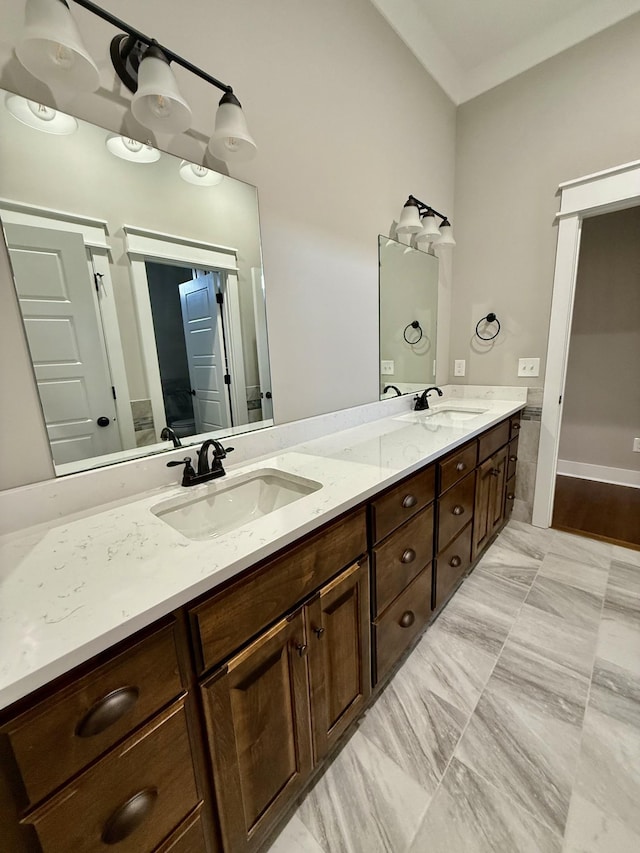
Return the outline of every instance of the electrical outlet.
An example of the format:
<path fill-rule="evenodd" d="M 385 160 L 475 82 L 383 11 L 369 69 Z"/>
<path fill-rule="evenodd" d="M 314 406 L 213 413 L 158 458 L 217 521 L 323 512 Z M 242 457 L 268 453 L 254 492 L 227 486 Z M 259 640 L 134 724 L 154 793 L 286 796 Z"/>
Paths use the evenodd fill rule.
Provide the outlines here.
<path fill-rule="evenodd" d="M 520 377 L 535 377 L 539 376 L 540 366 L 540 358 L 520 358 L 518 361 L 518 371 L 517 375 Z"/>
<path fill-rule="evenodd" d="M 635 437 L 633 443 L 633 452 L 640 452 L 640 437 Z"/>
<path fill-rule="evenodd" d="M 462 359 L 458 360 L 454 360 L 454 376 L 465 376 L 466 366 L 465 360 Z"/>
<path fill-rule="evenodd" d="M 381 360 L 381 375 L 393 375 L 395 368 L 394 364 L 394 360 Z"/>

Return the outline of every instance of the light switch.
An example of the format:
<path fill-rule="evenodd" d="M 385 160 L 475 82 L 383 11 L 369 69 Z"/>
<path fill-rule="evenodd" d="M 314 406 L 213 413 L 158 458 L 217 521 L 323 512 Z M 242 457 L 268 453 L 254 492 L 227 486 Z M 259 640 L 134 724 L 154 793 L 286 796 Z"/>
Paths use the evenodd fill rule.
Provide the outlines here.
<path fill-rule="evenodd" d="M 454 360 L 454 376 L 465 376 L 466 366 L 465 360 L 459 359 L 461 360 Z"/>
<path fill-rule="evenodd" d="M 381 375 L 393 375 L 395 369 L 393 360 L 381 360 Z"/>
<path fill-rule="evenodd" d="M 540 358 L 520 358 L 518 362 L 518 371 L 517 375 L 520 377 L 535 377 L 539 376 L 540 368 Z"/>

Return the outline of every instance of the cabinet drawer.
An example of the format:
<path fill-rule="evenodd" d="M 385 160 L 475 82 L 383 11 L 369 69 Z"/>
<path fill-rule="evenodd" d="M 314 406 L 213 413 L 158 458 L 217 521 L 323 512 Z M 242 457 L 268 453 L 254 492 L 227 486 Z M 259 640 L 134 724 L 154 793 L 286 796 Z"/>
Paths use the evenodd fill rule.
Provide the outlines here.
<path fill-rule="evenodd" d="M 314 591 L 346 565 L 355 561 L 366 552 L 366 523 L 364 509 L 347 516 L 265 566 L 255 574 L 241 580 L 193 608 L 190 613 L 195 648 L 200 658 L 198 664 L 200 673 L 219 663 Z"/>
<path fill-rule="evenodd" d="M 204 827 L 202 821 L 201 806 L 194 813 L 187 818 L 169 838 L 154 851 L 154 853 L 208 853 L 208 849 L 206 845 Z"/>
<path fill-rule="evenodd" d="M 521 427 L 521 414 L 520 412 L 510 417 L 510 438 L 518 437 Z"/>
<path fill-rule="evenodd" d="M 442 553 L 438 555 L 436 568 L 435 601 L 435 608 L 439 607 L 444 602 L 459 580 L 468 570 L 471 560 L 472 525 L 468 524 L 466 528 L 454 539 Z"/>
<path fill-rule="evenodd" d="M 374 624 L 374 633 L 376 653 L 376 672 L 378 681 L 394 664 L 403 652 L 422 631 L 429 619 L 431 611 L 430 603 L 431 599 L 432 571 L 430 564 L 406 589 Z"/>
<path fill-rule="evenodd" d="M 498 449 L 507 443 L 510 437 L 510 421 L 506 420 L 479 437 L 479 450 L 478 463 L 482 463 Z"/>
<path fill-rule="evenodd" d="M 96 853 L 117 845 L 118 853 L 151 853 L 199 803 L 192 765 L 184 702 L 176 703 L 115 749 L 22 822 L 33 825 L 44 853 Z"/>
<path fill-rule="evenodd" d="M 477 441 L 475 441 L 445 458 L 439 465 L 439 494 L 442 494 L 476 467 L 478 450 Z"/>
<path fill-rule="evenodd" d="M 513 476 L 507 481 L 505 499 L 505 517 L 508 517 L 512 512 L 516 495 L 516 476 Z"/>
<path fill-rule="evenodd" d="M 517 438 L 509 442 L 507 462 L 507 479 L 509 479 L 515 475 L 516 471 L 518 455 L 518 440 Z"/>
<path fill-rule="evenodd" d="M 471 521 L 473 516 L 475 481 L 475 472 L 473 472 L 442 496 L 439 501 L 438 522 L 438 534 L 437 545 L 438 551 L 447 546 L 456 534 Z"/>
<path fill-rule="evenodd" d="M 423 510 L 397 530 L 373 550 L 376 603 L 376 614 L 380 614 L 393 600 L 423 569 L 433 558 L 433 537 L 434 519 L 433 506 Z"/>
<path fill-rule="evenodd" d="M 371 503 L 372 541 L 377 542 L 384 538 L 393 530 L 435 499 L 435 466 L 432 465 L 407 479 Z"/>
<path fill-rule="evenodd" d="M 8 737 L 30 802 L 34 804 L 83 768 L 180 694 L 182 687 L 178 666 L 173 626 L 169 625 L 120 654 L 3 726 L 1 732 Z"/>

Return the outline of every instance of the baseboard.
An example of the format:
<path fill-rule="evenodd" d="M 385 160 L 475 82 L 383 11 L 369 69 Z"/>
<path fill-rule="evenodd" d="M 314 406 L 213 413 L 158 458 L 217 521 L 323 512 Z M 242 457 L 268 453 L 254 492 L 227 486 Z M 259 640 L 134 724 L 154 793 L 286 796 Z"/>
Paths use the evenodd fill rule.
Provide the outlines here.
<path fill-rule="evenodd" d="M 640 488 L 640 471 L 596 465 L 559 459 L 557 465 L 557 475 L 567 476 L 631 487 Z"/>

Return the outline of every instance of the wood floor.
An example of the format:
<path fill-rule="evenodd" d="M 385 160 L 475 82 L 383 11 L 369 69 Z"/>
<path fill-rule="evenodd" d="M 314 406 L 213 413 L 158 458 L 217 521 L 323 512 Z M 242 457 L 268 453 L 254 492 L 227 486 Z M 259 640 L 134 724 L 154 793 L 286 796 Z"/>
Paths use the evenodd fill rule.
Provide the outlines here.
<path fill-rule="evenodd" d="M 640 550 L 640 489 L 559 475 L 556 479 L 555 499 L 552 526 L 557 529 L 598 538 Z"/>

